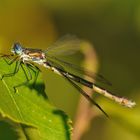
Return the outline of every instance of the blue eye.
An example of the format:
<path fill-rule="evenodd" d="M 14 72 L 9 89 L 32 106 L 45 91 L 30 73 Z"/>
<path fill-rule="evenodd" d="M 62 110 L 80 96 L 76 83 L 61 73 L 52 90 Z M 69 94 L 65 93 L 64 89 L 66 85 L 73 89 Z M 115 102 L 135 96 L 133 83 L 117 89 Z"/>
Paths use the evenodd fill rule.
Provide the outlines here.
<path fill-rule="evenodd" d="M 19 55 L 21 54 L 23 49 L 22 48 L 20 44 L 19 43 L 15 43 L 12 49 L 12 53 Z"/>

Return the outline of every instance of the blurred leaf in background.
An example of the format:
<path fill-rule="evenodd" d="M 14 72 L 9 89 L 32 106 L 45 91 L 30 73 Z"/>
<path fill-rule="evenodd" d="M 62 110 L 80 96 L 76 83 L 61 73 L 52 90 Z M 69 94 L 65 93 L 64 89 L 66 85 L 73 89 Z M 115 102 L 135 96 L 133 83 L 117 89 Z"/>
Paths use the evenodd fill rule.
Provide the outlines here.
<path fill-rule="evenodd" d="M 46 8 L 37 1 L 35 0 L 29 0 L 21 1 L 15 0 L 9 1 L 11 0 L 7 0 L 5 1 L 1 1 L 0 8 L 0 21 L 1 19 L 0 26 L 0 40 L 2 40 L 0 45 L 1 47 L 4 46 L 10 48 L 14 41 L 15 42 L 20 42 L 25 45 L 27 45 L 31 47 L 37 47 L 39 48 L 46 47 L 46 45 L 53 41 L 56 37 L 56 33 L 55 28 L 52 21 Z"/>
<path fill-rule="evenodd" d="M 81 0 L 73 1 L 66 1 L 62 0 L 58 2 L 57 0 L 50 1 L 44 0 L 44 2 L 52 11 L 53 15 L 55 15 L 56 23 L 58 29 L 60 34 L 62 35 L 66 33 L 74 33 L 83 38 L 87 39 L 94 44 L 95 48 L 97 51 L 100 62 L 100 72 L 112 82 L 113 87 L 105 87 L 118 95 L 127 97 L 131 99 L 136 101 L 137 105 L 135 109 L 130 110 L 117 105 L 111 102 L 100 97 L 98 101 L 109 113 L 111 117 L 111 121 L 106 121 L 101 118 L 94 120 L 91 126 L 90 132 L 85 135 L 83 139 L 87 140 L 94 139 L 101 140 L 105 138 L 112 140 L 116 137 L 116 139 L 120 139 L 139 140 L 140 125 L 139 120 L 140 116 L 139 97 L 139 90 L 140 86 L 139 77 L 140 66 L 138 61 L 140 60 L 140 43 L 139 20 L 140 2 L 130 0 L 126 1 L 116 0 L 103 0 L 99 1 L 95 0 L 79 1 Z"/>

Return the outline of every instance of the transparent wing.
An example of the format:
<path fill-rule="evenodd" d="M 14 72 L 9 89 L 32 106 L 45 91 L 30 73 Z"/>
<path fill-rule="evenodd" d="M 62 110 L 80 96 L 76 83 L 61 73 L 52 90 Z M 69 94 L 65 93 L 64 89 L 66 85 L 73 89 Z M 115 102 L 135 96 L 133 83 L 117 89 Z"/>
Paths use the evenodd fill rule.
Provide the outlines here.
<path fill-rule="evenodd" d="M 112 85 L 109 81 L 102 76 L 102 75 L 91 72 L 85 69 L 86 68 L 79 67 L 75 65 L 68 62 L 66 62 L 58 58 L 53 56 L 47 55 L 48 61 L 50 60 L 51 62 L 55 62 L 51 64 L 53 65 L 54 64 L 58 64 L 58 65 L 63 67 L 63 68 L 69 72 L 70 70 L 70 72 L 74 72 L 74 74 L 77 73 L 75 74 L 81 75 L 85 75 L 93 79 L 95 79 L 99 82 L 109 85 Z"/>
<path fill-rule="evenodd" d="M 60 56 L 65 55 L 69 55 L 74 53 L 80 49 L 80 44 L 81 42 L 76 36 L 72 35 L 67 35 L 61 38 L 57 41 L 47 48 L 47 50 L 43 51 L 48 54 L 46 55 L 53 55 L 57 56 L 62 55 Z"/>

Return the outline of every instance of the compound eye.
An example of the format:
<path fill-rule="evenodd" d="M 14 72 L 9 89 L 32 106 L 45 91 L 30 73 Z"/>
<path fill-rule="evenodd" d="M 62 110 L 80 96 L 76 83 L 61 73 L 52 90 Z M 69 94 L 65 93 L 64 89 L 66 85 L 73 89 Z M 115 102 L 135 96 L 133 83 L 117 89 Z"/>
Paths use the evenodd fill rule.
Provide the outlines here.
<path fill-rule="evenodd" d="M 19 43 L 15 43 L 12 50 L 13 53 L 16 54 L 20 55 L 22 52 L 22 48 L 20 44 Z"/>

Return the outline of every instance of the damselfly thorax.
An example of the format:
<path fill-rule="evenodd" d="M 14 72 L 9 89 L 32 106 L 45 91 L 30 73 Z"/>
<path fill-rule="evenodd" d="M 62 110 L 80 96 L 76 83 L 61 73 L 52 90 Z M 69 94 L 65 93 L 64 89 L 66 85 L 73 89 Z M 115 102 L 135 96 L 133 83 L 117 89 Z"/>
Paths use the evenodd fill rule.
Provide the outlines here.
<path fill-rule="evenodd" d="M 43 54 L 42 50 L 34 49 L 23 49 L 23 52 L 20 56 L 20 60 L 21 58 L 23 62 L 27 61 L 31 61 L 39 64 L 44 64 L 42 63 L 46 62 L 46 57 L 44 53 Z"/>

